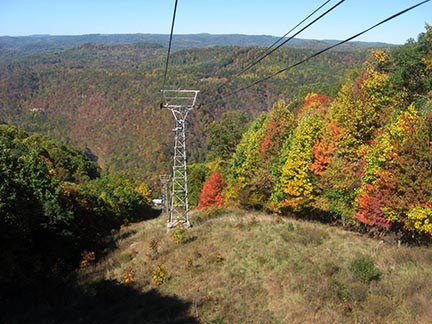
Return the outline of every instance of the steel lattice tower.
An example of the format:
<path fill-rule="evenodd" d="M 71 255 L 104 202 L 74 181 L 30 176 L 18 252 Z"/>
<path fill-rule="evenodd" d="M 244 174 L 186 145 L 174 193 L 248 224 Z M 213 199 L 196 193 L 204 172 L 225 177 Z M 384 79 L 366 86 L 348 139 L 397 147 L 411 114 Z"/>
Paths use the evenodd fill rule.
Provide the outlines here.
<path fill-rule="evenodd" d="M 162 203 L 163 211 L 168 214 L 169 212 L 169 208 L 168 191 L 169 183 L 171 179 L 171 176 L 167 174 L 163 174 L 165 175 L 160 175 L 159 178 L 161 182 L 162 186 Z"/>
<path fill-rule="evenodd" d="M 174 152 L 173 165 L 171 181 L 171 202 L 170 202 L 167 228 L 170 229 L 179 226 L 186 228 L 190 227 L 189 217 L 188 202 L 187 171 L 186 141 L 185 128 L 185 121 L 189 112 L 195 107 L 196 100 L 199 90 L 161 90 L 163 95 L 163 100 L 162 107 L 171 110 L 175 120 L 175 127 L 173 130 L 175 134 Z"/>

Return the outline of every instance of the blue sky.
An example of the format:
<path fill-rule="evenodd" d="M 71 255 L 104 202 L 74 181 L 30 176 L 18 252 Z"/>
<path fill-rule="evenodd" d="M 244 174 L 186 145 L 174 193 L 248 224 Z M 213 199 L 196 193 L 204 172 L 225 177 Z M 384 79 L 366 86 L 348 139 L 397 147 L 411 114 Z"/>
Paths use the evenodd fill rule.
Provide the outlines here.
<path fill-rule="evenodd" d="M 0 35 L 19 36 L 38 34 L 65 35 L 129 33 L 169 33 L 174 4 L 174 0 L 4 0 L 0 0 Z M 323 0 L 179 0 L 175 29 L 175 33 L 180 34 L 192 33 L 270 35 L 280 36 L 284 34 L 325 1 Z M 397 12 L 421 1 L 419 0 L 346 0 L 337 9 L 297 36 L 301 38 L 320 39 L 345 39 Z M 401 44 L 411 37 L 416 38 L 419 33 L 424 31 L 425 23 L 432 24 L 432 1 L 431 1 L 364 35 L 358 40 L 369 41 L 378 41 Z M 333 0 L 325 7 L 328 8 L 339 1 Z"/>

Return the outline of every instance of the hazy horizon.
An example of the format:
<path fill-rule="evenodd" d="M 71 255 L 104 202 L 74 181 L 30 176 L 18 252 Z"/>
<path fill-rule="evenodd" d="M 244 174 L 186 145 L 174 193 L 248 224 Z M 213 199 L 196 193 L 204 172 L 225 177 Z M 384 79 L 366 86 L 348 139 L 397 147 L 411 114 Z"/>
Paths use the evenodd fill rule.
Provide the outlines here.
<path fill-rule="evenodd" d="M 39 35 L 62 36 L 129 34 L 169 34 L 170 30 L 174 1 L 126 0 L 121 2 L 110 0 L 97 0 L 91 1 L 77 0 L 72 2 L 48 0 L 33 1 L 29 0 L 1 0 L 0 5 L 0 36 L 30 36 Z M 297 2 L 291 3 L 283 0 L 257 1 L 252 2 L 244 0 L 235 1 L 221 0 L 216 3 L 212 1 L 190 0 L 185 2 L 179 0 L 174 31 L 175 34 L 247 35 L 254 36 L 266 35 L 278 37 L 284 34 L 323 3 L 325 1 L 312 0 L 305 2 Z M 384 0 L 377 2 L 372 0 L 352 1 L 348 0 L 300 34 L 295 38 L 321 40 L 343 40 L 402 10 L 420 2 L 419 0 Z M 429 2 L 361 36 L 357 41 L 380 42 L 394 44 L 402 44 L 425 30 L 425 24 L 432 20 L 432 2 Z M 314 18 L 337 3 L 331 0 Z"/>

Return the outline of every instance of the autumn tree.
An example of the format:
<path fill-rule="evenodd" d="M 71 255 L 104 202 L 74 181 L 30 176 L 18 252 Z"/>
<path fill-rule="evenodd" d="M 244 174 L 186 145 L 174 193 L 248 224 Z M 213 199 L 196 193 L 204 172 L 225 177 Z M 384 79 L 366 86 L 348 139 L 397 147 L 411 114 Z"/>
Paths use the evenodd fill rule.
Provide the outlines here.
<path fill-rule="evenodd" d="M 226 184 L 226 182 L 221 175 L 220 171 L 216 170 L 205 182 L 202 189 L 197 209 L 202 209 L 210 207 L 218 207 L 222 206 L 223 201 L 222 194 L 224 188 Z"/>
<path fill-rule="evenodd" d="M 291 136 L 296 124 L 294 116 L 288 104 L 283 100 L 278 100 L 269 112 L 257 136 L 259 140 L 258 147 L 258 155 L 256 167 L 253 171 L 249 182 L 242 194 L 242 200 L 245 205 L 253 206 L 257 208 L 269 207 L 270 199 L 275 185 L 279 177 L 279 154 L 285 141 Z"/>
<path fill-rule="evenodd" d="M 372 148 L 365 158 L 366 163 L 362 180 L 362 186 L 358 191 L 356 199 L 358 206 L 357 219 L 373 228 L 388 228 L 391 224 L 400 225 L 407 230 L 422 232 L 432 236 L 432 216 L 431 212 L 432 192 L 432 121 L 428 114 L 420 114 L 412 104 L 406 111 L 400 112 L 394 120 L 386 126 L 383 132 L 376 140 Z"/>
<path fill-rule="evenodd" d="M 280 183 L 274 195 L 276 209 L 287 209 L 295 211 L 300 211 L 307 206 L 313 198 L 314 192 L 314 187 L 310 165 L 313 160 L 313 148 L 318 137 L 322 129 L 322 120 L 318 114 L 311 114 L 303 117 L 288 143 L 286 150 L 288 152 L 284 163 L 281 170 Z"/>
<path fill-rule="evenodd" d="M 342 218 L 342 222 L 351 221 L 356 211 L 355 206 L 355 192 L 361 183 L 360 174 L 364 163 L 363 160 L 366 153 L 381 127 L 387 122 L 393 111 L 397 109 L 397 98 L 393 95 L 388 75 L 385 71 L 386 64 L 388 57 L 384 52 L 373 52 L 369 62 L 357 78 L 353 81 L 347 81 L 329 107 L 328 118 L 320 138 L 314 148 L 314 160 L 311 166 L 314 172 L 319 193 L 316 203 L 316 207 Z"/>
<path fill-rule="evenodd" d="M 238 146 L 233 158 L 231 166 L 231 179 L 237 178 L 236 188 L 233 192 L 234 196 L 242 205 L 260 208 L 267 206 L 269 202 L 277 176 L 277 169 L 279 161 L 279 152 L 283 144 L 292 133 L 295 123 L 295 118 L 290 108 L 285 101 L 280 100 L 275 103 L 270 111 L 261 117 L 257 123 L 253 124 L 247 132 Z M 229 181 L 229 189 L 233 188 L 233 182 Z"/>
<path fill-rule="evenodd" d="M 262 114 L 249 126 L 248 130 L 244 133 L 240 142 L 237 146 L 229 165 L 227 184 L 227 188 L 225 192 L 227 199 L 235 203 L 239 203 L 239 195 L 245 189 L 249 182 L 257 165 L 258 157 L 258 148 L 260 141 L 260 135 L 259 131 L 265 121 L 266 115 Z"/>

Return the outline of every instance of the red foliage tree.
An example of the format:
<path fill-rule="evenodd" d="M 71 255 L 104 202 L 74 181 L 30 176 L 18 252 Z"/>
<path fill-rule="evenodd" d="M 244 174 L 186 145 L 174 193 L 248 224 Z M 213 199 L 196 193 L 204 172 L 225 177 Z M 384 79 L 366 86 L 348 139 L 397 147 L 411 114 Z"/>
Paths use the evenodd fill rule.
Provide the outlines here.
<path fill-rule="evenodd" d="M 298 112 L 297 117 L 299 119 L 305 115 L 315 111 L 319 112 L 319 114 L 323 116 L 326 114 L 327 108 L 331 100 L 331 98 L 327 96 L 319 94 L 313 93 L 309 93 L 305 98 L 304 104 L 303 105 Z"/>
<path fill-rule="evenodd" d="M 227 182 L 223 178 L 217 169 L 205 182 L 201 191 L 200 196 L 199 203 L 197 209 L 204 209 L 213 206 L 221 207 L 222 203 L 222 192 Z"/>
<path fill-rule="evenodd" d="M 355 216 L 359 221 L 370 226 L 375 226 L 379 228 L 389 228 L 391 222 L 386 219 L 382 211 L 382 207 L 384 207 L 384 199 L 376 192 L 376 188 L 369 184 L 364 184 L 365 190 L 356 200 L 358 204 L 358 212 Z"/>

